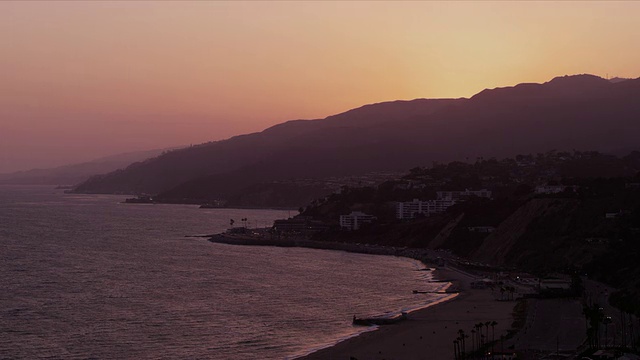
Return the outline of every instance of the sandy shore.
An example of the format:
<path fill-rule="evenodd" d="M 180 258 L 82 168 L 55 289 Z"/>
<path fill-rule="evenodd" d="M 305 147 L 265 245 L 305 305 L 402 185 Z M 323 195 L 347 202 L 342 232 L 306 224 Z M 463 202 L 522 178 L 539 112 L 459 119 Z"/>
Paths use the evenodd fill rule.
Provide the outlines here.
<path fill-rule="evenodd" d="M 451 300 L 411 313 L 408 320 L 397 324 L 382 326 L 376 331 L 368 332 L 340 343 L 332 347 L 321 350 L 301 358 L 306 360 L 319 359 L 340 359 L 349 360 L 353 358 L 361 360 L 384 359 L 388 360 L 395 359 L 430 359 L 437 360 L 454 358 L 453 343 L 457 336 L 458 329 L 463 329 L 469 336 L 475 324 L 481 322 L 496 321 L 495 332 L 496 339 L 511 328 L 514 302 L 495 301 L 496 296 L 490 289 L 470 289 L 470 282 L 474 280 L 471 276 L 451 268 L 437 270 L 437 278 L 454 279 L 454 287 L 461 290 L 460 294 Z M 471 346 L 471 340 L 467 338 L 466 345 L 468 351 Z M 493 335 L 490 327 L 489 336 Z"/>

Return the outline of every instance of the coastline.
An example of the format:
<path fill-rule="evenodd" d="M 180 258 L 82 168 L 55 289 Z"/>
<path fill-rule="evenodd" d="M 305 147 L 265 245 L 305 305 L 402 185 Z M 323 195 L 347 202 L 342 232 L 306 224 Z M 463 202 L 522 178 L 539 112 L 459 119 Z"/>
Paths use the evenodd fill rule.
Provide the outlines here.
<path fill-rule="evenodd" d="M 378 331 L 381 327 L 385 327 L 390 325 L 372 325 L 368 327 L 359 326 L 355 326 L 363 329 L 363 330 L 338 340 L 333 343 L 310 349 L 303 354 L 289 356 L 284 359 L 288 360 L 295 360 L 313 358 L 317 352 L 318 353 L 325 351 L 341 344 L 370 332 Z M 442 298 L 437 300 L 405 311 L 408 315 L 410 319 L 412 314 L 426 309 L 452 300 L 458 296 L 459 292 L 453 292 Z M 445 288 L 451 287 L 451 282 Z"/>
<path fill-rule="evenodd" d="M 311 240 L 300 238 L 266 238 L 262 236 L 232 235 L 226 234 L 216 234 L 208 237 L 210 242 L 232 245 L 251 246 L 299 247 L 315 249 L 344 251 L 349 252 L 365 254 L 405 257 L 414 259 L 422 262 L 428 268 L 428 264 L 436 264 L 445 258 L 452 259 L 450 254 L 427 249 L 403 248 L 366 244 Z"/>
<path fill-rule="evenodd" d="M 445 288 L 450 295 L 431 303 L 408 312 L 408 319 L 395 324 L 373 327 L 339 341 L 333 345 L 311 350 L 307 355 L 286 358 L 302 360 L 343 359 L 424 359 L 426 351 L 429 359 L 453 359 L 453 341 L 459 336 L 458 330 L 462 329 L 469 337 L 475 324 L 496 321 L 495 335 L 497 339 L 511 329 L 513 319 L 512 314 L 515 302 L 497 301 L 495 293 L 488 289 L 472 289 L 471 284 L 477 277 L 446 264 L 441 256 L 451 259 L 450 255 L 432 250 L 400 248 L 361 244 L 330 242 L 301 239 L 283 239 L 217 234 L 208 241 L 232 245 L 296 247 L 344 251 L 369 254 L 406 257 L 420 261 L 426 267 L 440 262 L 440 267 L 432 271 L 433 281 L 450 282 Z M 467 352 L 471 349 L 471 341 L 467 340 Z M 492 332 L 487 329 L 488 336 Z"/>
<path fill-rule="evenodd" d="M 495 332 L 497 338 L 511 329 L 513 308 L 516 302 L 496 301 L 490 289 L 471 289 L 469 285 L 474 278 L 451 267 L 437 270 L 436 277 L 445 276 L 452 279 L 453 286 L 459 287 L 460 293 L 448 297 L 411 312 L 407 320 L 396 324 L 381 326 L 376 331 L 366 332 L 298 358 L 298 360 L 346 359 L 437 359 L 453 359 L 453 341 L 459 336 L 458 330 L 462 329 L 470 336 L 474 325 L 480 322 L 496 321 Z M 467 351 L 471 348 L 471 341 L 468 340 Z"/>

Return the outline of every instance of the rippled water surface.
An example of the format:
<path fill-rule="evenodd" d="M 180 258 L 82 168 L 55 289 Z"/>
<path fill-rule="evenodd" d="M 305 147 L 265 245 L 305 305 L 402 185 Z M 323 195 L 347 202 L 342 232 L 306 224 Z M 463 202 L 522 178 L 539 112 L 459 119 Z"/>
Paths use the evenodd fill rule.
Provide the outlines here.
<path fill-rule="evenodd" d="M 262 210 L 200 209 L 196 206 L 172 205 L 120 204 L 124 196 L 68 195 L 48 187 L 0 186 L 0 358 L 32 359 L 39 358 L 85 359 L 90 358 L 128 358 L 281 359 L 306 353 L 311 349 L 327 345 L 363 330 L 350 325 L 352 314 L 378 314 L 398 311 L 434 301 L 436 295 L 413 295 L 412 289 L 428 289 L 428 272 L 416 271 L 421 265 L 409 259 L 297 248 L 240 247 L 210 243 L 204 239 L 184 236 L 222 232 L 232 219 L 248 218 L 250 226 L 270 225 L 274 219 L 289 216 L 287 211 Z"/>

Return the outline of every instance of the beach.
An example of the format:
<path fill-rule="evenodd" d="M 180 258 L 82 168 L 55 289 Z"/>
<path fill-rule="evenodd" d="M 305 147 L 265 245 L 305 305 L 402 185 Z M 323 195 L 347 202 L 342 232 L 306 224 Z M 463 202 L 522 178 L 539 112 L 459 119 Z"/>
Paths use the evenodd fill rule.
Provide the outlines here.
<path fill-rule="evenodd" d="M 409 313 L 407 320 L 388 325 L 383 325 L 374 331 L 366 332 L 333 345 L 311 353 L 298 359 L 310 360 L 341 359 L 349 360 L 396 359 L 454 359 L 454 347 L 453 342 L 459 336 L 458 332 L 461 328 L 469 338 L 465 340 L 467 353 L 472 349 L 471 331 L 476 323 L 497 322 L 494 329 L 488 328 L 489 341 L 495 335 L 496 341 L 512 327 L 515 301 L 497 301 L 501 293 L 497 290 L 472 288 L 471 284 L 482 276 L 470 274 L 452 265 L 437 267 L 433 274 L 435 280 L 453 282 L 448 291 L 458 291 L 445 300 Z M 449 255 L 425 249 L 411 249 L 322 241 L 300 240 L 272 240 L 256 237 L 220 235 L 213 236 L 209 241 L 237 245 L 270 246 L 294 246 L 384 255 L 400 256 L 418 259 L 426 264 L 431 263 L 440 257 L 448 257 Z M 502 350 L 498 341 L 494 351 Z M 487 335 L 487 330 L 483 328 L 483 333 Z M 505 351 L 509 343 L 505 342 Z"/>
<path fill-rule="evenodd" d="M 437 269 L 437 277 L 452 280 L 454 288 L 461 291 L 458 295 L 438 304 L 410 313 L 407 320 L 396 324 L 382 326 L 375 331 L 367 332 L 301 358 L 305 360 L 349 359 L 405 359 L 454 359 L 454 341 L 458 336 L 458 330 L 462 328 L 469 337 L 474 325 L 480 322 L 496 321 L 495 332 L 496 339 L 511 329 L 513 309 L 517 302 L 512 301 L 496 301 L 496 294 L 489 289 L 472 289 L 470 283 L 475 280 L 473 276 L 450 267 Z M 465 341 L 467 352 L 471 349 L 471 337 Z M 491 327 L 488 331 L 490 340 L 493 335 Z M 500 350 L 498 343 L 495 350 Z"/>

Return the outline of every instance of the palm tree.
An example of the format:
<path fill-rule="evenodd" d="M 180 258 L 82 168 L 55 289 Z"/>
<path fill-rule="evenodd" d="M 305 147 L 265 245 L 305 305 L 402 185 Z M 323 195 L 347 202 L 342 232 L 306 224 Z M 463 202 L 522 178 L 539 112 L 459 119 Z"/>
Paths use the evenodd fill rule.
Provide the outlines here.
<path fill-rule="evenodd" d="M 625 330 L 626 332 L 625 325 L 625 320 L 624 313 L 622 309 L 620 309 L 619 314 L 620 312 L 620 316 L 621 324 L 620 322 L 621 336 L 621 344 L 623 348 L 626 344 L 626 337 Z M 615 341 L 614 344 L 615 346 Z"/>
<path fill-rule="evenodd" d="M 609 347 L 608 346 L 609 339 L 608 336 L 608 326 L 612 321 L 611 317 L 607 316 L 602 321 L 605 326 L 605 348 Z"/>
<path fill-rule="evenodd" d="M 464 352 L 463 354 L 465 359 L 467 355 L 466 354 L 466 339 L 470 338 L 469 337 L 469 335 L 465 334 L 463 336 L 463 347 Z"/>
<path fill-rule="evenodd" d="M 596 343 L 595 328 L 591 327 L 587 329 L 587 336 L 589 345 L 591 349 L 594 349 L 596 347 Z"/>
<path fill-rule="evenodd" d="M 633 325 L 633 318 L 631 313 L 627 313 L 628 320 L 629 326 L 629 337 L 630 343 L 635 349 L 635 343 Z"/>
<path fill-rule="evenodd" d="M 483 323 L 481 322 L 476 324 L 475 325 L 476 333 L 478 345 L 477 349 L 480 350 L 480 349 L 482 345 L 482 331 Z"/>
<path fill-rule="evenodd" d="M 490 324 L 490 325 L 492 328 L 492 352 L 494 351 L 495 335 L 495 327 L 498 323 L 496 321 L 492 321 Z"/>
<path fill-rule="evenodd" d="M 476 336 L 476 330 L 474 329 L 471 330 L 472 336 L 472 352 L 476 351 L 475 350 L 476 338 L 475 334 Z"/>
<path fill-rule="evenodd" d="M 488 333 L 489 326 L 491 325 L 491 322 L 489 321 L 485 322 L 484 324 L 486 331 L 486 336 L 487 342 L 489 338 Z"/>
<path fill-rule="evenodd" d="M 469 338 L 468 337 L 462 329 L 459 329 L 458 331 L 459 337 L 462 343 L 462 350 L 461 357 L 464 358 L 466 351 L 466 349 L 465 338 Z"/>
<path fill-rule="evenodd" d="M 596 337 L 598 348 L 601 346 L 600 335 L 600 324 L 604 323 L 604 317 L 603 308 L 601 307 L 597 304 L 595 304 L 594 307 L 595 314 L 595 319 Z M 606 341 L 605 339 L 605 343 L 606 345 Z"/>
<path fill-rule="evenodd" d="M 590 310 L 590 308 L 589 307 L 585 305 L 583 308 L 583 314 L 585 317 L 585 326 L 588 331 L 589 326 Z"/>
<path fill-rule="evenodd" d="M 453 342 L 454 348 L 454 359 L 459 359 L 459 352 L 458 347 L 459 343 L 458 340 L 454 340 Z"/>
<path fill-rule="evenodd" d="M 583 313 L 585 316 L 585 322 L 588 341 L 591 348 L 597 347 L 597 339 L 598 317 L 598 309 L 596 304 L 592 306 L 585 306 L 583 309 Z"/>

